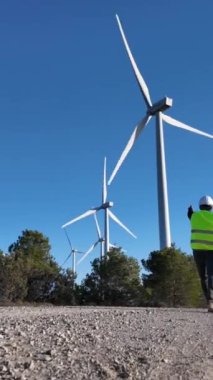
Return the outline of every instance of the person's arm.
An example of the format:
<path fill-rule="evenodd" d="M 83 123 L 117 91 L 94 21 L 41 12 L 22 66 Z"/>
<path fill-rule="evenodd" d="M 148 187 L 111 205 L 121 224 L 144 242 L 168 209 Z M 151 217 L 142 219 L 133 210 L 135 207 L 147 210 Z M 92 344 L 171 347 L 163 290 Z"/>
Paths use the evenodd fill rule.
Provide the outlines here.
<path fill-rule="evenodd" d="M 190 204 L 190 207 L 188 209 L 187 215 L 190 220 L 191 218 L 191 217 L 194 211 L 193 210 L 192 206 Z"/>

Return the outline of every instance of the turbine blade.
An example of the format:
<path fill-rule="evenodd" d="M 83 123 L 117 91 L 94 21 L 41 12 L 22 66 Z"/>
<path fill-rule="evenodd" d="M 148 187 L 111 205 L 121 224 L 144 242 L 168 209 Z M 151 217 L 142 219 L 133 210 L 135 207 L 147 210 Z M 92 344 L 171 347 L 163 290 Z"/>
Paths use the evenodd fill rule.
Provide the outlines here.
<path fill-rule="evenodd" d="M 66 230 L 67 229 L 64 229 L 65 233 L 66 236 L 71 249 L 72 252 L 72 246 L 71 241 Z"/>
<path fill-rule="evenodd" d="M 119 27 L 122 38 L 128 55 L 133 69 L 135 75 L 138 83 L 146 104 L 149 109 L 152 105 L 152 104 L 148 88 L 139 70 L 132 54 L 128 43 L 120 20 L 117 14 L 116 16 L 117 22 Z"/>
<path fill-rule="evenodd" d="M 67 257 L 61 266 L 64 266 L 65 264 L 71 256 L 72 255 L 72 251 Z"/>
<path fill-rule="evenodd" d="M 95 212 L 94 216 L 96 227 L 97 232 L 99 239 L 101 239 L 101 235 L 99 223 L 98 222 L 96 213 Z"/>
<path fill-rule="evenodd" d="M 135 128 L 126 146 L 117 163 L 114 169 L 108 182 L 108 185 L 110 185 L 118 171 L 126 157 L 132 148 L 137 139 L 144 128 L 148 123 L 150 119 L 153 116 L 147 115 L 142 119 L 142 120 Z"/>
<path fill-rule="evenodd" d="M 111 212 L 112 211 L 108 209 L 109 216 L 118 224 L 132 236 L 135 238 L 137 238 L 122 222 Z"/>
<path fill-rule="evenodd" d="M 85 259 L 89 253 L 91 253 L 94 248 L 96 247 L 99 242 L 99 240 L 91 246 L 88 250 L 88 251 L 85 252 L 85 253 L 77 263 L 77 265 Z"/>
<path fill-rule="evenodd" d="M 104 161 L 104 165 L 103 180 L 103 184 L 102 199 L 102 200 L 103 205 L 106 201 L 107 197 L 107 190 L 106 175 L 106 157 L 105 157 Z"/>
<path fill-rule="evenodd" d="M 191 127 L 167 115 L 163 114 L 162 113 L 162 117 L 164 121 L 171 125 L 179 128 L 184 129 L 197 134 L 202 135 L 209 138 L 213 138 L 213 135 L 207 133 Z"/>
<path fill-rule="evenodd" d="M 96 209 L 93 209 L 89 210 L 79 216 L 63 225 L 62 228 L 68 227 L 67 226 L 72 224 L 79 220 L 84 218 L 88 216 L 96 213 Z"/>

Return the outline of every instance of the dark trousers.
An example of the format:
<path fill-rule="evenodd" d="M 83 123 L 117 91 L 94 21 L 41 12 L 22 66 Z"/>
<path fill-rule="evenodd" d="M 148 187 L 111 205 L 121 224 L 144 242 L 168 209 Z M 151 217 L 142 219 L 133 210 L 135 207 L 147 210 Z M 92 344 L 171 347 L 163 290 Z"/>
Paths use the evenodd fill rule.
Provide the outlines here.
<path fill-rule="evenodd" d="M 193 254 L 194 258 L 196 264 L 200 279 L 203 292 L 207 301 L 209 301 L 209 300 L 213 301 L 213 250 L 193 250 Z"/>

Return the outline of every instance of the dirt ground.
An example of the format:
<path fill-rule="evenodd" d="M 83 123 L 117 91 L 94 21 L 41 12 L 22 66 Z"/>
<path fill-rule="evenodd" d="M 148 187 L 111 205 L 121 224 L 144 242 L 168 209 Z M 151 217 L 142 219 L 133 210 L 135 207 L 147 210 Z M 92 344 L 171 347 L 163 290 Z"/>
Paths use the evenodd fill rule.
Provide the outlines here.
<path fill-rule="evenodd" d="M 31 307 L 0 307 L 0 379 L 60 380 L 65 379 L 79 380 L 96 379 L 130 379 L 134 380 L 151 379 L 165 380 L 170 379 L 213 380 L 213 313 L 209 313 L 204 309 L 135 308 L 55 307 Z"/>

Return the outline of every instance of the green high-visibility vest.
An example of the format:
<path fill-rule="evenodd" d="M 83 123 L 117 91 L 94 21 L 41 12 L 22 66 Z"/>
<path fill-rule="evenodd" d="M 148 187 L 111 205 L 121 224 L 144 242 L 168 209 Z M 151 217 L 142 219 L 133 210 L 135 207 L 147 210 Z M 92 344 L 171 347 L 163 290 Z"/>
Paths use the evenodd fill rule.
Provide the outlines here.
<path fill-rule="evenodd" d="M 212 250 L 213 252 L 213 213 L 210 212 L 205 210 L 202 210 L 197 212 L 193 212 L 192 216 L 191 217 L 191 248 L 196 250 Z"/>

